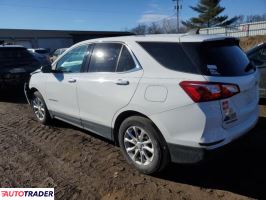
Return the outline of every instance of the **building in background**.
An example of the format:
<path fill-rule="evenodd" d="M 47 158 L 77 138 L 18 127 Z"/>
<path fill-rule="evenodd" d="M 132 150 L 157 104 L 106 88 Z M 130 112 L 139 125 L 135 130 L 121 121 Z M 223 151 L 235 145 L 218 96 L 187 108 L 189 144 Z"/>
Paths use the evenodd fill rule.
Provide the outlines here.
<path fill-rule="evenodd" d="M 27 48 L 44 48 L 48 49 L 52 51 L 59 48 L 65 48 L 69 47 L 74 44 L 81 41 L 91 39 L 103 37 L 112 37 L 119 36 L 132 35 L 132 33 L 128 32 L 95 31 L 78 31 L 56 30 L 40 30 L 18 29 L 0 29 L 0 39 L 6 43 L 25 46 Z"/>

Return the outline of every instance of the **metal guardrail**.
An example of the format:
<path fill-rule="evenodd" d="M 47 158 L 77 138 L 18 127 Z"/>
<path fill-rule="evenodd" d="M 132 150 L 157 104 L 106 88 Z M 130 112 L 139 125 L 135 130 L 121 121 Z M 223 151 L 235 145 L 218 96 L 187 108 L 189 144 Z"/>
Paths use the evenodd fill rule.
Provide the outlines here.
<path fill-rule="evenodd" d="M 240 37 L 244 37 L 260 35 L 266 35 L 266 21 L 260 21 L 262 22 L 257 22 L 241 24 L 237 26 L 223 27 L 217 27 L 200 29 L 200 34 L 219 34 L 227 36 Z"/>

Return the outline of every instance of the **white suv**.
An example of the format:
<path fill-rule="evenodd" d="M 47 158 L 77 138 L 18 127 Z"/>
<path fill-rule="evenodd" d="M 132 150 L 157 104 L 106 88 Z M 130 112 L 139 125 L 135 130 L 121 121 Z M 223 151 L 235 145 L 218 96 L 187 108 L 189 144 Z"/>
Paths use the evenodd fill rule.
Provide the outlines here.
<path fill-rule="evenodd" d="M 258 117 L 258 72 L 239 47 L 237 39 L 219 36 L 197 35 L 151 35 L 149 36 L 133 36 L 109 38 L 90 40 L 79 43 L 70 48 L 49 67 L 44 67 L 32 75 L 29 84 L 25 88 L 27 97 L 38 120 L 44 124 L 55 118 L 85 129 L 111 140 L 120 146 L 125 158 L 139 170 L 144 173 L 153 173 L 163 169 L 169 161 L 180 163 L 195 163 L 201 161 L 208 152 L 223 146 L 246 133 L 256 124 Z"/>

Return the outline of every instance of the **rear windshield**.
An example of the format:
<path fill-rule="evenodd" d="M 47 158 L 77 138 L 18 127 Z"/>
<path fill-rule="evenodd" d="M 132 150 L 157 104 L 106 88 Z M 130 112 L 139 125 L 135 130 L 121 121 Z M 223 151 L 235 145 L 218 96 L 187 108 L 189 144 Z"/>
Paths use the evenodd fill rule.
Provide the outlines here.
<path fill-rule="evenodd" d="M 201 74 L 211 76 L 241 76 L 250 74 L 254 72 L 255 68 L 249 61 L 245 53 L 240 48 L 235 40 L 229 41 L 217 41 L 213 42 L 193 43 L 177 43 L 155 42 L 140 42 L 139 44 L 156 60 L 163 66 L 172 70 L 191 73 L 197 74 Z"/>
<path fill-rule="evenodd" d="M 14 67 L 32 65 L 37 65 L 38 63 L 34 58 L 27 50 L 28 49 L 20 48 L 0 48 L 0 68 L 3 67 Z"/>

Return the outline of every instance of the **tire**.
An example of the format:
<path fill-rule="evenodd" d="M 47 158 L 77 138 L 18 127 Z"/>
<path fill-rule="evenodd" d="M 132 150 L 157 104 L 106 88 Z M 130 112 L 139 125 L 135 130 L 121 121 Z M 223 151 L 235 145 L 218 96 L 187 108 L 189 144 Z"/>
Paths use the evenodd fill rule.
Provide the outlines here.
<path fill-rule="evenodd" d="M 38 121 L 44 125 L 46 125 L 50 124 L 51 120 L 50 114 L 48 110 L 44 100 L 40 92 L 36 91 L 35 91 L 32 96 L 31 101 L 31 105 L 34 112 L 34 114 Z"/>
<path fill-rule="evenodd" d="M 165 141 L 159 130 L 155 126 L 152 121 L 144 117 L 138 116 L 133 116 L 124 120 L 121 125 L 119 129 L 119 133 L 118 137 L 120 148 L 122 152 L 128 163 L 134 165 L 141 173 L 148 174 L 152 174 L 158 172 L 162 170 L 166 167 L 169 162 L 170 158 L 168 149 Z"/>

